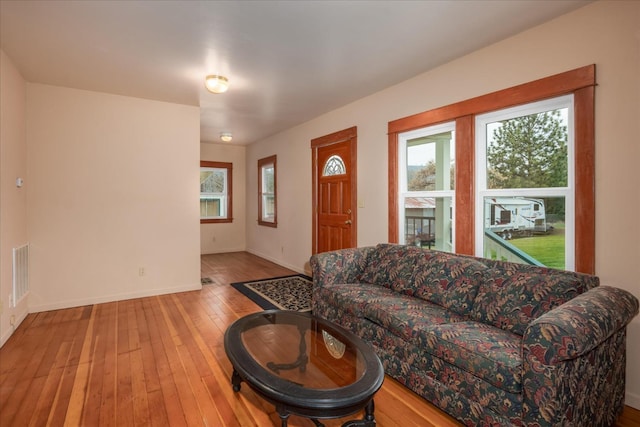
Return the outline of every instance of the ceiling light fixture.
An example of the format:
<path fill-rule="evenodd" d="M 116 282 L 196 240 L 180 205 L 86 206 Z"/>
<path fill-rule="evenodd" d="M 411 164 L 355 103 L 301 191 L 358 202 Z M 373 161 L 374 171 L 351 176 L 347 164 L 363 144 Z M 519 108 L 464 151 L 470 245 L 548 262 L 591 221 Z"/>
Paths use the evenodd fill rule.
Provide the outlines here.
<path fill-rule="evenodd" d="M 233 138 L 231 133 L 221 133 L 220 135 L 220 139 L 225 142 L 229 142 L 232 141 L 232 137 Z"/>
<path fill-rule="evenodd" d="M 208 75 L 205 80 L 205 86 L 210 92 L 218 94 L 223 93 L 227 91 L 229 87 L 229 81 L 226 77 L 218 75 Z"/>

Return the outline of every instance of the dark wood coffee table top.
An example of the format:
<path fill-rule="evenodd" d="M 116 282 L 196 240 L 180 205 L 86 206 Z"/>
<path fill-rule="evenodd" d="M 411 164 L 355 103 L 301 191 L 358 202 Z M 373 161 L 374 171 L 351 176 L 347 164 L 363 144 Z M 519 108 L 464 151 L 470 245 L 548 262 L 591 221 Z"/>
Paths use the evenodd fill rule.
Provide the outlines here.
<path fill-rule="evenodd" d="M 289 415 L 294 414 L 314 419 L 317 425 L 322 425 L 317 419 L 344 417 L 365 408 L 365 419 L 348 422 L 344 426 L 375 426 L 373 397 L 383 383 L 384 373 L 381 363 L 371 347 L 354 334 L 328 321 L 314 317 L 310 314 L 292 311 L 269 310 L 248 315 L 234 322 L 226 331 L 224 340 L 225 350 L 234 368 L 232 383 L 235 391 L 239 391 L 241 381 L 245 382 L 262 397 L 275 405 L 282 422 L 282 426 L 286 426 Z"/>

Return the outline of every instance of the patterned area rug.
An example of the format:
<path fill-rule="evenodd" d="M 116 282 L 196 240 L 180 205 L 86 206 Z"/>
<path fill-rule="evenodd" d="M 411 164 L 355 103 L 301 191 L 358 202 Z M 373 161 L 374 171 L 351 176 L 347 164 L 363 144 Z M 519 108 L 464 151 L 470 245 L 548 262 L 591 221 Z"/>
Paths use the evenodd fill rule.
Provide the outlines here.
<path fill-rule="evenodd" d="M 284 310 L 307 311 L 311 310 L 311 305 L 312 279 L 305 275 L 293 275 L 283 277 L 264 279 L 256 281 L 237 283 L 233 283 L 230 285 L 239 291 L 264 309 L 279 309 Z"/>

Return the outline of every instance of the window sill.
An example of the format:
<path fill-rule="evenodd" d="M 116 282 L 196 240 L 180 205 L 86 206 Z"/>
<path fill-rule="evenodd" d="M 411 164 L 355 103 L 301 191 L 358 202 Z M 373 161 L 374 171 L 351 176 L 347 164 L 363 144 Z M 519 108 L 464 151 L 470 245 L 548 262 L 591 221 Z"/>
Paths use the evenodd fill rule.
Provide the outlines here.
<path fill-rule="evenodd" d="M 200 222 L 201 224 L 214 223 L 231 223 L 233 222 L 233 218 L 222 218 L 218 219 L 201 219 Z"/>
<path fill-rule="evenodd" d="M 258 225 L 266 226 L 268 227 L 277 228 L 277 222 L 270 222 L 259 220 L 258 221 Z"/>

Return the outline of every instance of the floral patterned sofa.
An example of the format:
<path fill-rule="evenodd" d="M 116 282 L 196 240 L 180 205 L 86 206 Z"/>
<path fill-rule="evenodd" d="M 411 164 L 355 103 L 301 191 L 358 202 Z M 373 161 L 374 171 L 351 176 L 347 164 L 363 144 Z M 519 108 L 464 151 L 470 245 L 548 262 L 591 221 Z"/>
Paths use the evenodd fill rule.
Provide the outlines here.
<path fill-rule="evenodd" d="M 313 273 L 313 313 L 343 326 L 359 335 L 372 345 L 383 363 L 386 373 L 467 425 L 570 426 L 611 426 L 623 408 L 625 388 L 626 326 L 638 312 L 638 300 L 625 290 L 600 285 L 597 277 L 588 275 L 539 267 L 451 254 L 408 246 L 381 244 L 377 246 L 315 254 L 310 260 Z"/>

